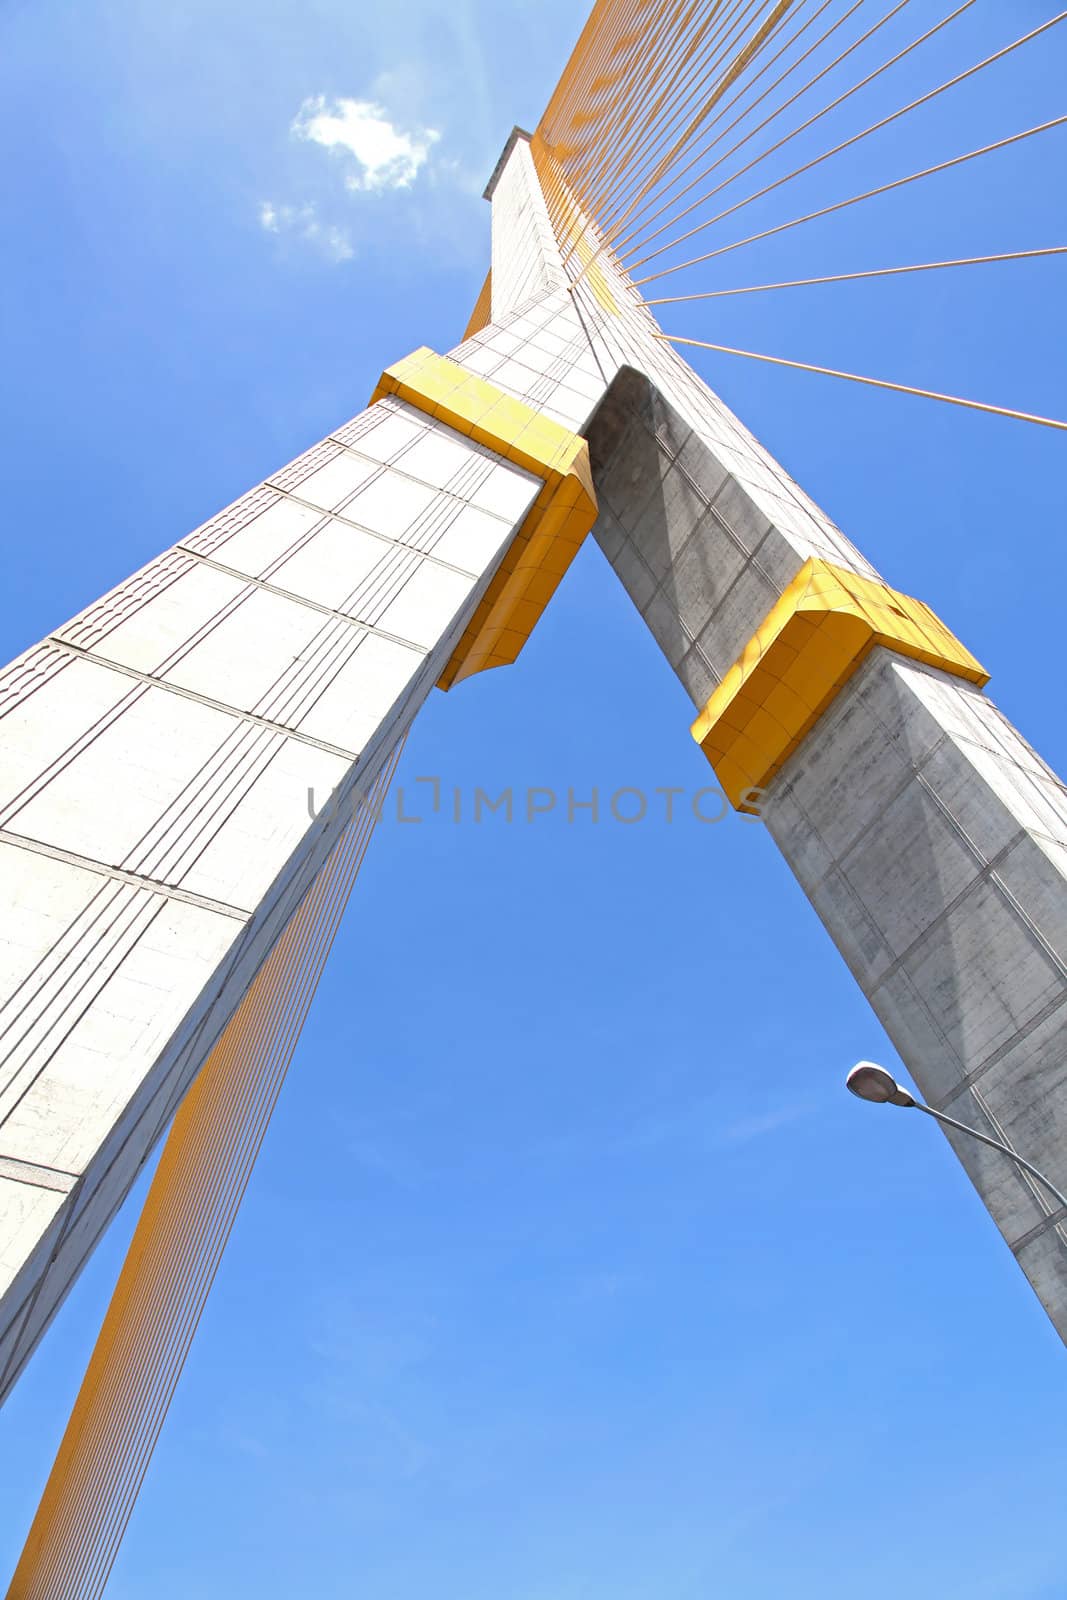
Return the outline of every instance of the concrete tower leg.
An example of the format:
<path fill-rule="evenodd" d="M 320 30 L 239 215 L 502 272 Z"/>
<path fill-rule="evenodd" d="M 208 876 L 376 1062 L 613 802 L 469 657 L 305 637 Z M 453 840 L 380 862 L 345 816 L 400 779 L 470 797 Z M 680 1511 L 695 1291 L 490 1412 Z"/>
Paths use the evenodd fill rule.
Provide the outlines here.
<path fill-rule="evenodd" d="M 1067 799 L 1064 786 L 978 687 L 887 649 L 875 646 L 766 787 L 759 807 L 763 820 L 929 1103 L 1016 1148 L 1063 1189 L 1067 1175 Z M 594 534 L 698 710 L 709 700 L 743 649 L 752 595 L 769 611 L 793 573 L 765 498 L 734 473 L 723 474 L 718 455 L 643 378 L 628 372 L 617 381 L 589 432 L 600 511 Z M 1067 1216 L 1015 1163 L 971 1139 L 952 1135 L 956 1152 L 1062 1337 L 1067 1338 Z"/>
<path fill-rule="evenodd" d="M 594 502 L 577 435 L 589 433 L 601 510 L 595 533 L 699 711 L 729 684 L 731 668 L 812 561 L 879 590 L 877 572 L 658 335 L 652 317 L 605 257 L 569 292 L 528 138 L 515 133 L 493 177 L 492 320 L 451 352 L 452 365 L 426 352 L 396 367 L 375 404 L 0 673 L 0 1393 L 12 1382 L 337 836 L 358 791 L 366 792 L 433 684 L 515 658 L 593 517 Z M 879 644 L 764 782 L 767 825 L 933 1103 L 988 1118 L 1063 1182 L 1062 1060 L 1064 791 L 975 688 Z M 1064 1228 L 1000 1157 L 965 1151 L 970 1173 L 1061 1332 L 1065 1332 Z M 307 792 L 339 802 L 309 817 Z"/>
<path fill-rule="evenodd" d="M 1067 790 L 973 681 L 876 642 L 782 760 L 768 768 L 760 810 L 765 823 L 929 1103 L 1003 1140 L 1067 1188 Z M 881 575 L 660 337 L 655 322 L 605 253 L 569 297 L 586 342 L 570 340 L 553 269 L 496 286 L 512 251 L 553 253 L 536 166 L 524 138 L 513 136 L 493 182 L 494 317 L 503 320 L 455 351 L 456 357 L 588 436 L 599 509 L 594 535 L 699 712 L 716 699 L 740 658 L 812 562 L 879 589 Z M 1061 1335 L 1067 1340 L 1067 1218 L 1011 1160 L 959 1135 L 950 1142 Z M 590 411 L 580 408 L 599 382 L 602 396 Z"/>
<path fill-rule="evenodd" d="M 558 546 L 581 510 L 586 532 L 595 507 L 581 479 L 585 445 L 549 422 L 527 448 L 478 442 L 469 421 L 501 401 L 502 391 L 482 383 L 442 420 L 384 385 L 377 402 L 0 672 L 0 1395 L 11 1385 L 275 941 L 433 685 L 447 675 L 502 561 L 534 524 L 550 522 Z M 513 434 L 538 420 L 530 408 L 511 406 L 505 424 Z"/>

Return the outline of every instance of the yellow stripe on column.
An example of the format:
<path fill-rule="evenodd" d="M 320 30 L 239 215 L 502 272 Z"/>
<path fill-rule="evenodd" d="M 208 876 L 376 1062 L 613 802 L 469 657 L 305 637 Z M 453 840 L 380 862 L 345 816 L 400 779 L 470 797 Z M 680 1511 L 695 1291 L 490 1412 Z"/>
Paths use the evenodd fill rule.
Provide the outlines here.
<path fill-rule="evenodd" d="M 705 706 L 690 730 L 713 766 L 726 795 L 737 810 L 752 811 L 757 808 L 745 800 L 749 791 L 765 787 L 796 749 L 874 646 L 881 646 L 982 686 L 990 675 L 927 606 L 880 583 L 821 560 L 810 559 L 787 588 Z"/>
<path fill-rule="evenodd" d="M 543 487 L 511 543 L 474 616 L 440 678 L 443 690 L 479 671 L 515 661 L 598 514 L 586 441 L 452 360 L 423 347 L 384 371 L 371 403 L 392 394 L 544 480 Z"/>

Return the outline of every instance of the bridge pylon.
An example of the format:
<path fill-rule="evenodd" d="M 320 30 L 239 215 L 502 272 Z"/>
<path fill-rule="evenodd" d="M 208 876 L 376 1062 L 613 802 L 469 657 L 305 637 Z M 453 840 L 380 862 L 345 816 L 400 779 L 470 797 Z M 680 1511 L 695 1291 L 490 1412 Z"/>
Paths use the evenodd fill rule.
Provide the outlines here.
<path fill-rule="evenodd" d="M 571 205 L 568 244 L 545 195 L 562 184 L 544 141 L 515 129 L 492 177 L 492 270 L 468 334 L 453 350 L 403 352 L 381 377 L 367 407 L 0 673 L 0 1030 L 0 1392 L 10 1389 L 153 1148 L 172 1123 L 190 1137 L 187 1107 L 306 910 L 430 692 L 516 659 L 587 533 L 595 538 L 693 703 L 693 730 L 733 805 L 761 818 L 929 1103 L 1006 1141 L 1062 1185 L 1067 1184 L 1067 804 L 1063 786 L 983 692 L 987 674 L 952 629 L 910 592 L 906 573 L 884 578 L 674 350 L 593 224 Z M 1062 1337 L 1067 1338 L 1067 1219 L 1013 1162 L 970 1141 L 955 1151 Z M 83 1392 L 44 1520 L 11 1595 L 63 1600 L 95 1516 L 77 1458 L 108 1388 L 99 1373 Z M 195 1185 L 209 1145 L 191 1142 L 183 1173 Z M 124 1274 L 117 1293 L 128 1319 L 146 1315 Z"/>

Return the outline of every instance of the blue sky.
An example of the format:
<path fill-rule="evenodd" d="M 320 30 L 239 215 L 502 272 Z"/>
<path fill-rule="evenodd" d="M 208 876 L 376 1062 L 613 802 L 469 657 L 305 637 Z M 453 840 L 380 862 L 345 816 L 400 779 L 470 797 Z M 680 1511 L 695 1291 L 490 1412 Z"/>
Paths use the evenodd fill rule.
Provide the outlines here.
<path fill-rule="evenodd" d="M 841 1088 L 855 1058 L 894 1059 L 875 1019 L 758 824 L 661 819 L 642 823 L 384 821 L 362 873 L 111 1583 L 114 1599 L 304 1596 L 479 1600 L 781 1599 L 1049 1600 L 1067 1595 L 1061 1470 L 1067 1409 L 1062 1347 L 941 1138 L 927 1123 L 858 1105 Z M 415 0 L 385 8 L 327 0 L 6 1 L 0 8 L 0 113 L 7 147 L 2 256 L 4 559 L 0 628 L 6 660 L 364 405 L 381 366 L 419 344 L 455 344 L 485 270 L 489 214 L 478 194 L 512 123 L 534 124 L 578 25 L 563 0 Z M 894 583 L 932 603 L 993 672 L 991 692 L 1056 768 L 1067 767 L 1062 703 L 1063 435 L 710 356 L 699 368 Z M 593 546 L 577 562 L 519 665 L 433 697 L 411 738 L 400 781 L 437 773 L 448 788 L 700 788 L 710 776 L 688 734 L 688 703 Z M 663 314 L 670 330 L 1063 415 L 1065 267 L 1047 261 L 716 302 Z M 691 289 L 1062 242 L 1063 131 L 722 261 Z M 746 232 L 1062 113 L 1067 27 L 750 211 Z M 127 1207 L 0 1417 L 0 1565 L 12 1567 L 133 1223 Z M 795 152 L 814 153 L 1054 14 L 1053 4 L 980 4 Z M 872 65 L 949 10 L 916 0 L 864 61 Z M 361 121 L 355 131 L 341 101 L 381 106 L 394 142 Z"/>

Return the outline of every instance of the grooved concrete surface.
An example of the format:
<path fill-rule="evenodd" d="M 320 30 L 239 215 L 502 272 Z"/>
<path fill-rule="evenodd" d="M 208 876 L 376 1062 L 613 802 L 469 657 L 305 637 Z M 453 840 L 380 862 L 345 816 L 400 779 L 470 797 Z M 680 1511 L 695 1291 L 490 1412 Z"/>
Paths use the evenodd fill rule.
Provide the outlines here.
<path fill-rule="evenodd" d="M 765 824 L 931 1105 L 1009 1144 L 1067 1191 L 1067 790 L 986 696 L 963 681 L 877 648 L 769 786 L 762 810 Z M 695 706 L 701 708 L 751 635 L 752 606 L 764 615 L 797 568 L 797 547 L 705 439 L 637 371 L 623 370 L 612 385 L 589 433 L 601 513 L 594 533 Z M 1067 1212 L 1007 1157 L 955 1133 L 950 1141 L 1058 1330 L 1067 1341 Z"/>
<path fill-rule="evenodd" d="M 4 1389 L 14 1379 L 275 939 L 336 841 L 357 791 L 366 792 L 444 666 L 498 561 L 539 488 L 539 480 L 402 403 L 386 400 L 372 407 L 183 541 L 0 674 L 0 1370 Z M 335 790 L 342 804 L 323 809 Z"/>
<path fill-rule="evenodd" d="M 310 817 L 307 792 L 349 800 L 368 787 L 435 681 L 537 490 L 538 480 L 404 404 L 387 399 L 357 416 L 0 674 L 0 1393 L 12 1383 L 285 922 L 334 844 L 346 806 Z M 1063 1181 L 1064 790 L 980 693 L 878 651 L 772 784 L 767 824 L 926 1094 L 960 1117 L 986 1118 Z M 450 354 L 504 390 L 590 439 L 601 503 L 596 537 L 698 707 L 810 555 L 875 576 L 863 557 L 666 343 L 632 289 L 604 262 L 612 310 L 585 285 L 569 294 L 525 139 L 517 139 L 498 175 L 493 200 L 493 323 Z M 1066 1231 L 1002 1157 L 960 1150 L 981 1193 L 1062 1333 L 1067 1331 Z"/>

